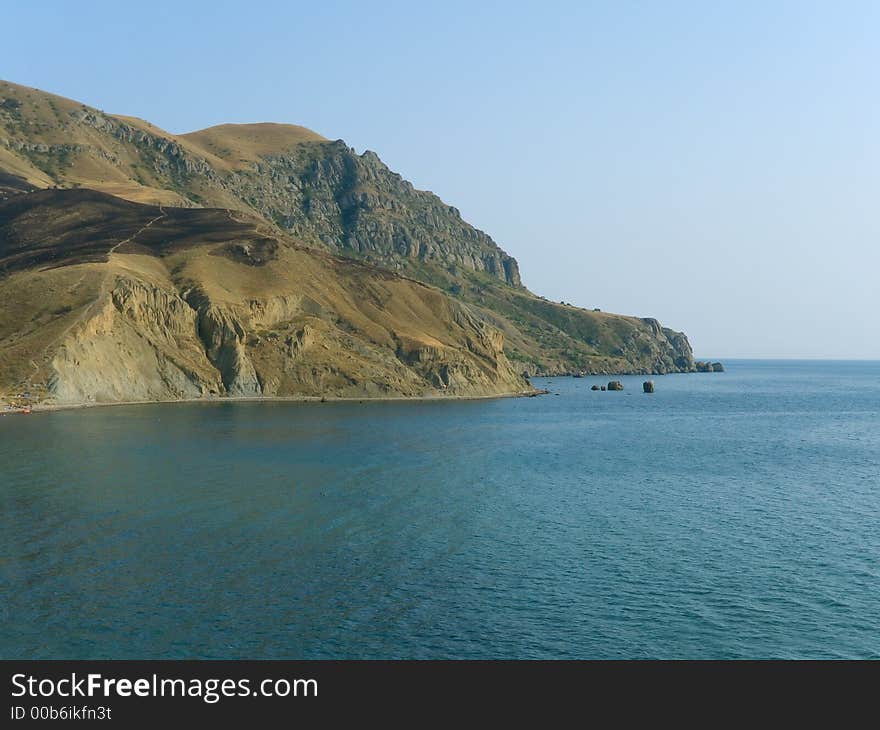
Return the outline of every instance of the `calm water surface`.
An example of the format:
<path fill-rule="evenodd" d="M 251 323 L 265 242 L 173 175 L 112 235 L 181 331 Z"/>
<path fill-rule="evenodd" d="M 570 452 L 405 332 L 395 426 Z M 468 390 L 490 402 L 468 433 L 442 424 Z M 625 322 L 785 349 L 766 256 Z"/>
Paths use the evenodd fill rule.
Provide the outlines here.
<path fill-rule="evenodd" d="M 880 363 L 729 362 L 727 373 L 656 377 L 656 394 L 641 393 L 641 378 L 624 378 L 624 393 L 590 392 L 597 378 L 540 380 L 556 396 L 476 402 L 331 404 L 208 404 L 119 407 L 0 418 L 0 658 L 405 658 L 880 657 Z"/>

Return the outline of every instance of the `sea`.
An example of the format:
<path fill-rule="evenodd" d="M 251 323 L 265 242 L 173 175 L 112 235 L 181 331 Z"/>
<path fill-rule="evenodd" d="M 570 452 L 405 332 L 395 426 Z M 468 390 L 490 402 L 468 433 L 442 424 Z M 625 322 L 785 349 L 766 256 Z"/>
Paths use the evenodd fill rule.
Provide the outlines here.
<path fill-rule="evenodd" d="M 724 373 L 654 376 L 655 393 L 643 393 L 644 376 L 622 376 L 623 392 L 590 390 L 610 378 L 549 378 L 533 382 L 550 393 L 539 397 L 451 401 L 334 403 L 226 402 L 117 406 L 0 417 L 0 659 L 180 658 L 729 659 L 879 658 L 880 654 L 880 362 L 727 361 Z"/>

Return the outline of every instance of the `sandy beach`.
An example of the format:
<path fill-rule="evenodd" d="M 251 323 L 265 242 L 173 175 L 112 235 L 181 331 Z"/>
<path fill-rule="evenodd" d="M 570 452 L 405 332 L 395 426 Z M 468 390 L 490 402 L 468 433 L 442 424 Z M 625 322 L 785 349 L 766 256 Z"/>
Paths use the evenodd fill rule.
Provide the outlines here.
<path fill-rule="evenodd" d="M 241 396 L 152 400 L 142 400 L 66 403 L 41 403 L 28 406 L 31 414 L 43 413 L 64 410 L 119 406 L 194 403 L 260 402 L 315 403 L 411 402 L 485 400 L 508 398 L 533 397 L 548 394 L 547 390 L 535 390 L 509 393 L 480 395 L 438 395 L 416 396 L 358 397 L 279 396 L 267 397 Z M 6 397 L 0 400 L 0 416 L 11 415 L 22 415 L 26 413 L 26 408 L 14 405 Z"/>

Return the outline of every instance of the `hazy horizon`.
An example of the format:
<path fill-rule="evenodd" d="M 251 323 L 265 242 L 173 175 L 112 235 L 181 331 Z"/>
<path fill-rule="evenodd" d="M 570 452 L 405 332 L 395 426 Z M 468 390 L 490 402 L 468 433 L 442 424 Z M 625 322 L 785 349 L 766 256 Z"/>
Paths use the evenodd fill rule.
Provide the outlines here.
<path fill-rule="evenodd" d="M 226 122 L 290 122 L 378 153 L 389 166 L 420 188 L 432 190 L 519 260 L 525 285 L 552 300 L 659 319 L 664 325 L 687 333 L 698 358 L 880 359 L 880 325 L 872 310 L 877 307 L 878 165 L 877 37 L 880 7 L 866 1 L 824 5 L 800 3 L 668 3 L 625 8 L 593 2 L 525 5 L 445 3 L 436 9 L 392 2 L 368 7 L 353 3 L 249 3 L 243 11 L 230 2 L 151 3 L 150 10 L 96 1 L 85 7 L 48 2 L 4 9 L 8 33 L 0 78 L 67 96 L 113 113 L 140 116 L 176 134 Z"/>

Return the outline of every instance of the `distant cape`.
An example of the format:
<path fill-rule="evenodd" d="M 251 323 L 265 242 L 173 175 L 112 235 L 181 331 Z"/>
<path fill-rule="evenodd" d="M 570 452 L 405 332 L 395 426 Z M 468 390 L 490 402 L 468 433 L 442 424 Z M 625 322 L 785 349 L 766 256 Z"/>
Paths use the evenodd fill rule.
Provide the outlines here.
<path fill-rule="evenodd" d="M 300 126 L 277 124 L 222 125 L 183 135 L 170 134 L 143 120 L 107 114 L 84 104 L 7 82 L 0 82 L 0 202 L 0 288 L 9 304 L 0 304 L 0 392 L 37 391 L 44 400 L 117 400 L 240 394 L 391 395 L 499 394 L 529 391 L 524 376 L 569 373 L 660 373 L 696 370 L 688 339 L 653 319 L 618 315 L 549 302 L 524 288 L 516 260 L 432 193 L 417 190 L 370 151 L 362 154 Z"/>

